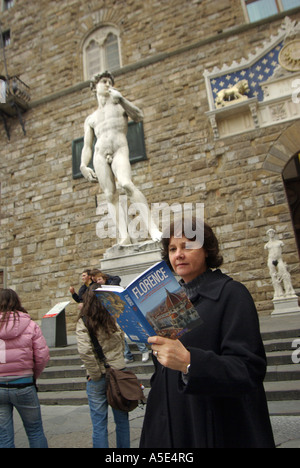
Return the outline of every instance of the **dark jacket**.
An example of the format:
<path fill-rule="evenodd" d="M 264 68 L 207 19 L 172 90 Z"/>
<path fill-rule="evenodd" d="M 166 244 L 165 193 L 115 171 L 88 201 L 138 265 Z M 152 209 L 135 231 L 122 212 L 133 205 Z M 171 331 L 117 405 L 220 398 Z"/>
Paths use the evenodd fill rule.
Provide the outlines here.
<path fill-rule="evenodd" d="M 78 295 L 75 291 L 72 295 L 73 300 L 74 300 L 78 303 L 84 302 L 83 301 L 83 296 L 91 284 L 93 284 L 93 282 L 91 282 L 88 286 L 85 284 L 82 285 L 79 290 Z"/>
<path fill-rule="evenodd" d="M 108 278 L 106 282 L 106 284 L 111 285 L 120 285 L 121 281 L 121 278 L 118 276 L 114 276 L 108 275 L 107 274 Z"/>
<path fill-rule="evenodd" d="M 94 282 L 92 281 L 88 286 L 84 284 L 80 287 L 78 294 L 75 291 L 72 295 L 73 300 L 74 300 L 78 303 L 84 302 L 83 301 L 83 296 L 87 290 Z M 114 276 L 108 275 L 107 283 L 105 284 L 112 285 L 119 285 L 121 281 L 121 278 L 118 276 Z"/>
<path fill-rule="evenodd" d="M 266 357 L 260 333 L 257 313 L 252 297 L 244 286 L 225 275 L 219 270 L 213 271 L 209 270 L 203 275 L 184 286 L 203 321 L 201 325 L 187 333 L 180 340 L 191 353 L 191 364 L 187 384 L 183 382 L 182 373 L 165 368 L 153 357 L 156 369 L 151 381 L 151 390 L 149 395 L 141 439 L 140 447 L 157 448 L 203 448 L 208 447 L 223 448 L 275 448 L 263 384 L 266 370 Z"/>

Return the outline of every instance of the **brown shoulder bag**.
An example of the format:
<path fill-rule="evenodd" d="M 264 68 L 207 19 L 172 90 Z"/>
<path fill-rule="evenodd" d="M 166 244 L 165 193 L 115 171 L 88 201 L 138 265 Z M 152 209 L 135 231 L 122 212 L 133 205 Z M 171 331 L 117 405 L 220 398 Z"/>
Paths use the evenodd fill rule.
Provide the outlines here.
<path fill-rule="evenodd" d="M 127 370 L 118 370 L 111 367 L 108 363 L 101 346 L 96 337 L 89 332 L 92 343 L 97 354 L 101 362 L 103 362 L 106 369 L 106 390 L 107 402 L 112 408 L 128 412 L 132 411 L 137 407 L 139 403 L 145 404 L 145 398 L 141 384 L 138 380 L 136 375 L 132 372 Z M 81 317 L 86 325 L 85 317 Z"/>

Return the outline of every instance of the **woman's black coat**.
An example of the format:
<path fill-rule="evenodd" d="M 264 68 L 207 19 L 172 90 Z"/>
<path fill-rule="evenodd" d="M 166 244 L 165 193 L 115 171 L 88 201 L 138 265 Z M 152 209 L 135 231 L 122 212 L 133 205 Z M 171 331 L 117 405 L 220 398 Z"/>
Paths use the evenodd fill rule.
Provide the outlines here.
<path fill-rule="evenodd" d="M 165 368 L 153 357 L 156 369 L 151 381 L 151 390 L 149 395 L 142 433 L 140 447 L 151 448 L 200 448 L 204 447 L 253 448 L 274 448 L 274 442 L 263 385 L 266 369 L 266 357 L 260 333 L 257 313 L 252 297 L 244 286 L 225 275 L 219 270 L 209 271 L 187 285 L 186 289 L 202 320 L 202 324 L 184 335 L 180 340 L 191 353 L 191 364 L 187 384 L 183 382 L 182 373 Z"/>

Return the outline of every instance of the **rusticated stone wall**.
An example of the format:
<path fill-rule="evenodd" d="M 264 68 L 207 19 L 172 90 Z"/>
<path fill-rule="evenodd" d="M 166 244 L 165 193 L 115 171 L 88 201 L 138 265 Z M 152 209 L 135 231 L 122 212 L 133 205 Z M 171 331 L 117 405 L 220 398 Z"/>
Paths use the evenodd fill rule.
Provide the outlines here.
<path fill-rule="evenodd" d="M 0 129 L 1 241 L 0 267 L 5 269 L 7 286 L 15 289 L 33 318 L 39 319 L 54 305 L 69 298 L 69 284 L 80 287 L 80 273 L 87 267 L 97 267 L 106 249 L 114 243 L 114 239 L 99 239 L 96 235 L 97 214 L 96 204 L 105 200 L 97 186 L 82 179 L 72 179 L 72 140 L 82 136 L 84 118 L 96 108 L 96 102 L 83 78 L 81 45 L 87 33 L 102 22 L 114 23 L 121 31 L 123 69 L 116 72 L 116 87 L 130 100 L 143 109 L 146 152 L 148 159 L 132 165 L 133 179 L 151 203 L 204 203 L 206 220 L 214 227 L 220 241 L 225 261 L 223 270 L 244 283 L 253 295 L 260 314 L 271 314 L 273 291 L 267 267 L 264 246 L 267 240 L 266 231 L 275 226 L 284 242 L 284 259 L 288 263 L 296 290 L 300 279 L 299 260 L 288 206 L 281 175 L 264 170 L 263 165 L 270 148 L 285 130 L 298 122 L 290 122 L 215 141 L 206 114 L 208 106 L 203 70 L 244 58 L 279 28 L 282 16 L 254 26 L 245 23 L 240 1 L 141 1 L 90 1 L 69 0 L 61 2 L 40 0 L 36 22 L 37 7 L 31 2 L 23 0 L 1 16 L 2 28 L 11 28 L 12 43 L 6 54 L 9 74 L 18 74 L 31 88 L 31 106 L 24 116 L 26 131 L 24 135 L 17 119 L 9 119 L 11 138 L 8 142 L 4 127 Z M 73 330 L 78 307 L 73 304 L 67 308 L 68 328 Z M 0 73 L 4 73 L 1 63 Z"/>

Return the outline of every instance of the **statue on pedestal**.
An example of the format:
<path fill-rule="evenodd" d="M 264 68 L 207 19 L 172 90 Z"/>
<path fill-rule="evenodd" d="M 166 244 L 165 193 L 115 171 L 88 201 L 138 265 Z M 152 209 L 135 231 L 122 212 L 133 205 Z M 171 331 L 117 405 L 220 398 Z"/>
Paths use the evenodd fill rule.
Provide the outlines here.
<path fill-rule="evenodd" d="M 291 282 L 291 278 L 286 265 L 282 258 L 282 248 L 285 244 L 280 240 L 276 238 L 276 231 L 273 229 L 269 229 L 267 233 L 269 237 L 269 241 L 265 244 L 264 248 L 269 251 L 268 260 L 268 265 L 274 289 L 274 299 L 281 299 L 289 297 L 295 297 L 295 292 Z"/>
<path fill-rule="evenodd" d="M 217 93 L 217 97 L 215 101 L 216 108 L 222 108 L 229 105 L 239 103 L 237 102 L 243 101 L 249 99 L 246 95 L 250 90 L 249 85 L 247 80 L 241 80 L 233 86 L 221 90 Z"/>
<path fill-rule="evenodd" d="M 113 220 L 119 234 L 118 245 L 127 245 L 132 243 L 126 221 L 127 217 L 119 203 L 116 182 L 125 190 L 131 202 L 136 205 L 153 241 L 160 241 L 161 233 L 152 219 L 150 211 L 145 197 L 131 180 L 131 168 L 129 158 L 129 151 L 127 139 L 128 117 L 137 122 L 142 121 L 143 117 L 142 111 L 123 97 L 121 93 L 114 88 L 114 76 L 107 71 L 94 77 L 91 81 L 91 89 L 95 92 L 98 103 L 98 109 L 86 118 L 84 126 L 84 144 L 82 152 L 80 169 L 84 177 L 91 182 L 98 182 L 105 195 L 107 201 L 109 214 Z M 93 148 L 94 136 L 97 140 L 95 146 L 93 162 L 95 171 L 88 167 L 93 155 Z"/>

